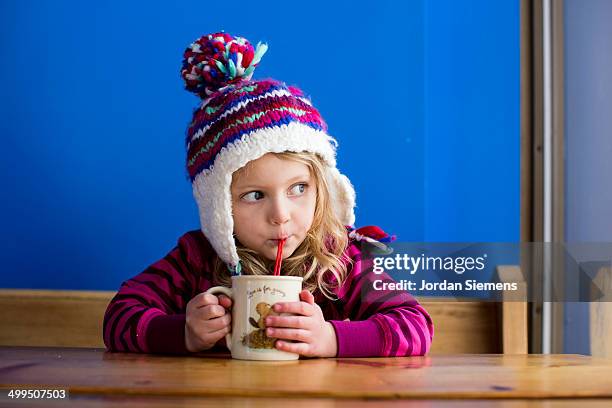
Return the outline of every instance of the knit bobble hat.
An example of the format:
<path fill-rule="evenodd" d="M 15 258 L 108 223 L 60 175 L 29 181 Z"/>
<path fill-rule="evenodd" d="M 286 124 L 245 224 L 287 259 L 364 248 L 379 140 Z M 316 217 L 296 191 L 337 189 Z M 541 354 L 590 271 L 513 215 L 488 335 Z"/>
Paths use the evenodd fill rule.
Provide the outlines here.
<path fill-rule="evenodd" d="M 352 226 L 354 222 L 355 191 L 349 180 L 337 170 L 335 159 L 337 143 L 327 132 L 327 126 L 308 98 L 297 88 L 273 79 L 251 80 L 252 74 L 268 47 L 260 42 L 255 48 L 245 39 L 222 32 L 202 36 L 186 49 L 181 70 L 186 89 L 197 95 L 203 100 L 195 111 L 186 136 L 187 170 L 192 183 L 194 197 L 198 206 L 202 231 L 220 257 L 234 273 L 239 273 L 240 267 L 233 231 L 231 188 L 232 174 L 250 162 L 270 152 L 312 152 L 322 157 L 334 213 L 344 225 Z"/>

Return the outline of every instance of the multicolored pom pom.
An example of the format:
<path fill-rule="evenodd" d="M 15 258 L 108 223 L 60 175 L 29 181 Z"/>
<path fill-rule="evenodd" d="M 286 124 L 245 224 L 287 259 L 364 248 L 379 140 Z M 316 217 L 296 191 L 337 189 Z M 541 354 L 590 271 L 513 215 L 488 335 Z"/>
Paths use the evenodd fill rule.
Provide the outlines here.
<path fill-rule="evenodd" d="M 250 80 L 254 70 L 267 50 L 267 44 L 259 42 L 255 49 L 245 38 L 232 36 L 223 32 L 201 36 L 185 50 L 181 73 L 187 90 L 198 95 L 203 99 L 208 97 L 218 90 L 226 86 L 242 80 Z"/>

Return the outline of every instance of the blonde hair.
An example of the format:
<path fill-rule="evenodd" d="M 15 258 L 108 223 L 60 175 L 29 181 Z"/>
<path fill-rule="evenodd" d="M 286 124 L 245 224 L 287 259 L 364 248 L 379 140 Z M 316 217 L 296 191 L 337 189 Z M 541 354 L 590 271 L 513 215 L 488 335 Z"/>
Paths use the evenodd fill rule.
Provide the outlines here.
<path fill-rule="evenodd" d="M 348 243 L 347 230 L 334 213 L 328 186 L 324 173 L 324 163 L 318 155 L 307 152 L 282 152 L 273 154 L 279 159 L 296 161 L 307 166 L 315 182 L 316 188 L 316 202 L 312 225 L 305 238 L 292 255 L 283 261 L 281 275 L 288 276 L 300 276 L 304 278 L 303 288 L 312 292 L 318 288 L 327 298 L 334 299 L 333 289 L 341 286 L 346 278 L 348 264 L 353 263 L 344 253 Z M 236 240 L 238 255 L 241 261 L 243 274 L 252 275 L 269 275 L 273 269 L 274 262 L 243 246 Z M 231 277 L 224 262 L 217 256 L 213 270 L 213 279 L 215 284 L 231 287 Z M 244 171 L 248 171 L 249 164 L 232 174 L 232 184 Z"/>

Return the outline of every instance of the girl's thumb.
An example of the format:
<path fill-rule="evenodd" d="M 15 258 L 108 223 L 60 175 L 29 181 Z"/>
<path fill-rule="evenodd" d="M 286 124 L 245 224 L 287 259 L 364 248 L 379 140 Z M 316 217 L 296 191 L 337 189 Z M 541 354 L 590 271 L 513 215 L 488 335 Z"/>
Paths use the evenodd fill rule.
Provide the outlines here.
<path fill-rule="evenodd" d="M 300 298 L 301 300 L 310 304 L 314 304 L 314 297 L 308 290 L 304 290 L 300 292 Z"/>

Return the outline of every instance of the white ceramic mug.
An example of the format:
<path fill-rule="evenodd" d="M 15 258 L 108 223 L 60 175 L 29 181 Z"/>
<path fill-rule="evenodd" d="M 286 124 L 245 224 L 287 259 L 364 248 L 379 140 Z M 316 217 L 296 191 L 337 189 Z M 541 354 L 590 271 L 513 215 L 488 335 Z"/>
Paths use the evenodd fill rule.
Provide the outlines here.
<path fill-rule="evenodd" d="M 294 302 L 299 301 L 299 294 L 302 288 L 303 277 L 263 275 L 241 275 L 232 277 L 232 288 L 218 286 L 208 289 L 205 293 L 218 294 L 224 294 L 232 299 L 232 331 L 226 335 L 226 343 L 231 352 L 232 358 L 247 360 L 297 360 L 300 355 L 274 349 L 275 338 L 271 338 L 266 335 L 265 317 L 276 314 L 271 307 L 278 302 Z"/>

